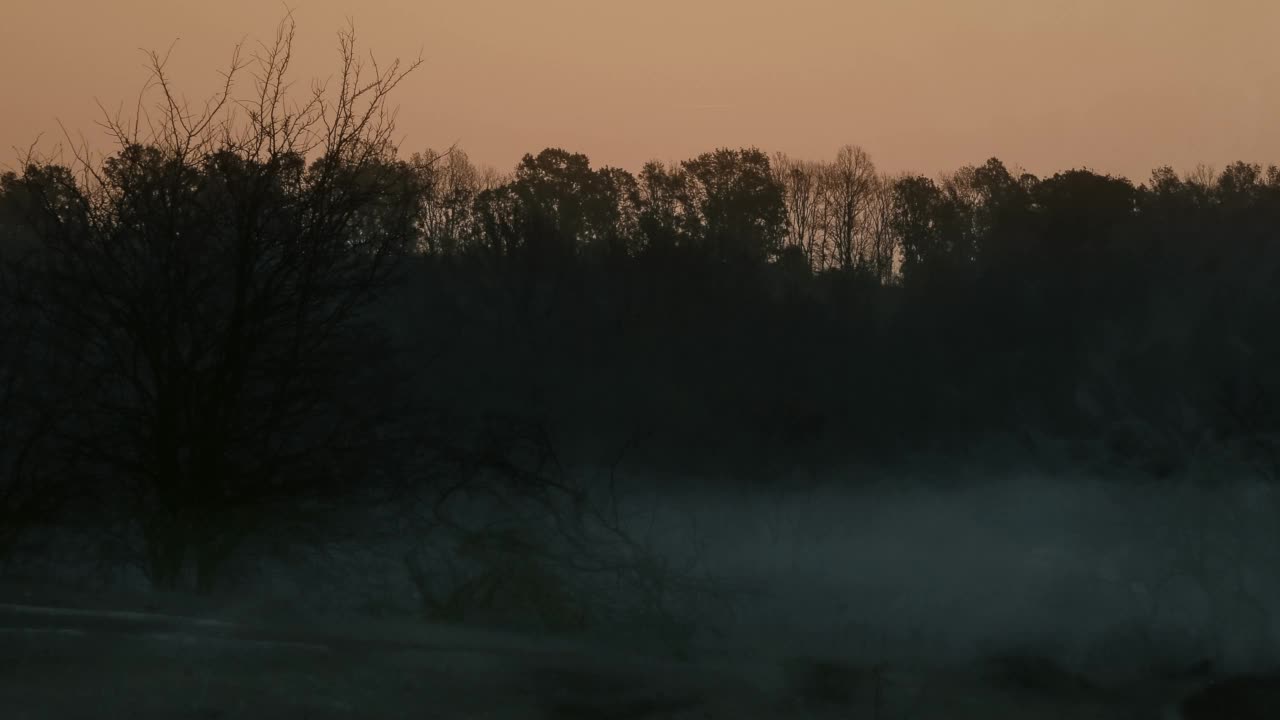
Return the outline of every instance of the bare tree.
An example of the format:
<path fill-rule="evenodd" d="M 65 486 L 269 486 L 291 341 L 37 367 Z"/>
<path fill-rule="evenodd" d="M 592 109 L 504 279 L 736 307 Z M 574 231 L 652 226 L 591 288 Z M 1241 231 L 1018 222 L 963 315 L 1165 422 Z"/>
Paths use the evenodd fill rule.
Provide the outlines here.
<path fill-rule="evenodd" d="M 645 532 L 657 508 L 641 508 L 619 488 L 621 467 L 640 436 L 632 437 L 616 454 L 606 476 L 591 482 L 571 472 L 560 462 L 551 432 L 540 422 L 507 418 L 488 418 L 481 422 L 473 441 L 466 448 L 454 443 L 437 443 L 436 468 L 448 468 L 448 481 L 420 496 L 419 503 L 403 503 L 419 539 L 431 541 L 404 554 L 403 560 L 428 617 L 456 621 L 504 621 L 524 613 L 547 630 L 618 629 L 638 622 L 667 651 L 686 656 L 699 633 L 716 632 L 714 616 L 722 619 L 742 591 L 707 573 L 696 558 L 672 558 Z"/>
<path fill-rule="evenodd" d="M 1206 195 L 1208 195 L 1216 184 L 1219 176 L 1218 171 L 1210 165 L 1199 162 L 1194 169 L 1185 174 L 1184 179 L 1187 184 L 1195 188 Z"/>
<path fill-rule="evenodd" d="M 864 225 L 869 205 L 877 183 L 876 169 L 869 155 L 860 147 L 849 145 L 840 149 L 833 163 L 828 168 L 825 185 L 831 220 L 830 235 L 835 266 L 844 270 L 851 270 L 866 262 Z"/>
<path fill-rule="evenodd" d="M 144 567 L 155 587 L 174 588 L 193 578 L 198 589 L 210 590 L 220 569 L 249 535 L 299 508 L 298 499 L 341 491 L 358 467 L 359 437 L 372 418 L 359 412 L 361 369 L 371 364 L 361 315 L 391 279 L 396 259 L 417 242 L 421 192 L 411 167 L 396 159 L 389 95 L 419 63 L 360 61 L 352 27 L 339 34 L 340 71 L 335 89 L 317 84 L 300 104 L 286 97 L 295 25 L 287 15 L 272 41 L 245 62 L 237 45 L 222 89 L 198 111 L 182 102 L 165 68 L 167 56 L 149 53 L 151 76 L 132 121 L 109 116 L 103 121 L 120 148 L 100 163 L 77 150 L 78 175 L 51 171 L 53 164 L 28 158 L 23 174 L 11 181 L 34 199 L 28 217 L 42 244 L 36 265 L 38 322 L 52 338 L 80 342 L 80 358 L 96 384 L 67 440 L 84 468 L 110 476 L 143 543 Z M 233 96 L 235 81 L 246 67 L 253 67 L 254 90 L 246 99 Z M 142 109 L 149 90 L 159 95 L 154 112 Z"/>
<path fill-rule="evenodd" d="M 897 243 L 892 224 L 894 210 L 893 177 L 881 174 L 876 179 L 871 193 L 868 198 L 864 235 L 867 239 L 867 253 L 869 265 L 880 284 L 890 284 L 896 281 L 900 269 L 901 261 L 900 248 Z"/>
<path fill-rule="evenodd" d="M 829 209 L 823 183 L 825 169 L 821 164 L 809 161 L 795 160 L 780 152 L 774 155 L 772 166 L 775 176 L 784 190 L 788 224 L 787 246 L 799 248 L 804 254 L 813 269 L 823 269 L 826 264 L 826 237 L 829 224 Z"/>
<path fill-rule="evenodd" d="M 479 228 L 473 208 L 477 195 L 491 183 L 471 161 L 465 152 L 457 148 L 452 148 L 444 153 L 429 149 L 412 157 L 410 162 L 419 173 L 424 190 L 423 241 L 422 250 L 428 254 L 449 256 L 455 254 L 476 238 Z"/>

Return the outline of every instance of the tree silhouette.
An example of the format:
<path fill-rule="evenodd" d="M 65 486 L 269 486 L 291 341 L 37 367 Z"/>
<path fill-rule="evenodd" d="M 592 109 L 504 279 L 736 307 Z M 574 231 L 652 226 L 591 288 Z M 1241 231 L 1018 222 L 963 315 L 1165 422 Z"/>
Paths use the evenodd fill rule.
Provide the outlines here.
<path fill-rule="evenodd" d="M 825 196 L 824 174 L 825 168 L 820 163 L 795 160 L 782 153 L 776 153 L 771 164 L 777 181 L 783 190 L 787 213 L 787 231 L 786 246 L 788 250 L 794 249 L 812 268 L 819 269 L 826 267 L 827 235 L 831 221 L 828 200 Z"/>
<path fill-rule="evenodd" d="M 975 250 L 972 235 L 962 209 L 953 197 L 949 197 L 934 181 L 922 176 L 909 176 L 898 179 L 893 186 L 893 210 L 891 225 L 901 244 L 903 255 L 902 271 L 905 285 L 924 288 L 955 276 L 973 262 Z"/>
<path fill-rule="evenodd" d="M 493 180 L 473 165 L 466 153 L 454 147 L 448 152 L 440 153 L 430 150 L 415 155 L 409 160 L 418 175 L 423 194 L 424 206 L 421 231 L 423 244 L 420 251 L 431 256 L 456 257 L 475 243 L 481 231 L 477 224 L 474 207 L 478 193 L 490 189 Z"/>
<path fill-rule="evenodd" d="M 684 162 L 682 168 L 687 179 L 690 204 L 700 221 L 699 250 L 717 261 L 735 264 L 758 265 L 778 256 L 786 230 L 786 209 L 783 189 L 772 172 L 767 155 L 756 149 L 731 150 L 721 149 Z"/>
<path fill-rule="evenodd" d="M 676 251 L 688 253 L 693 251 L 695 239 L 701 232 L 701 222 L 694 209 L 687 175 L 681 167 L 669 168 L 657 161 L 651 161 L 644 166 L 638 178 L 639 191 L 638 224 L 643 240 L 643 251 L 652 258 L 671 258 Z"/>
<path fill-rule="evenodd" d="M 177 102 L 161 58 L 152 53 L 154 86 L 161 92 L 161 118 L 152 137 L 141 137 L 121 122 L 109 122 L 122 146 L 98 166 L 83 159 L 84 182 L 54 164 L 31 161 L 6 187 L 31 199 L 28 218 L 41 246 L 38 260 L 28 265 L 39 285 L 32 294 L 51 342 L 81 342 L 85 368 L 97 385 L 71 438 L 86 467 L 109 473 L 145 543 L 145 569 L 156 587 L 178 587 L 192 573 L 198 588 L 207 591 L 238 546 L 301 496 L 319 497 L 346 487 L 340 471 L 360 422 L 345 404 L 343 389 L 360 367 L 350 359 L 359 342 L 359 316 L 389 279 L 396 259 L 417 241 L 421 191 L 411 167 L 395 159 L 385 99 L 414 66 L 375 68 L 371 79 L 355 56 L 354 31 L 341 32 L 342 78 L 336 102 L 319 90 L 297 110 L 286 107 L 281 95 L 293 39 L 292 19 L 285 19 L 272 45 L 257 55 L 256 97 L 244 102 L 246 122 L 218 118 L 231 105 L 231 83 L 243 65 L 236 56 L 225 87 L 203 113 L 193 113 Z"/>
<path fill-rule="evenodd" d="M 865 239 L 874 194 L 877 189 L 878 179 L 875 168 L 868 154 L 860 147 L 846 146 L 838 152 L 835 161 L 826 169 L 825 188 L 829 202 L 831 246 L 837 268 L 847 271 L 872 263 L 872 251 Z"/>
<path fill-rule="evenodd" d="M 120 145 L 107 159 L 74 167 L 29 159 L 0 181 L 0 250 L 6 306 L 0 310 L 0 545 L 12 544 L 23 514 L 51 517 L 70 480 L 119 488 L 149 554 L 147 567 L 158 587 L 174 586 L 192 571 L 206 588 L 238 544 L 267 524 L 300 517 L 298 508 L 340 496 L 360 469 L 412 467 L 422 450 L 410 418 L 393 427 L 404 445 L 373 460 L 366 453 L 379 408 L 440 401 L 440 426 L 465 427 L 479 416 L 525 416 L 590 438 L 650 428 L 669 468 L 721 461 L 729 453 L 740 468 L 779 467 L 821 452 L 876 453 L 882 459 L 928 447 L 968 447 L 974 433 L 1054 433 L 1073 442 L 1125 445 L 1121 423 L 1162 427 L 1128 434 L 1176 453 L 1178 444 L 1251 442 L 1262 455 L 1280 446 L 1280 344 L 1273 329 L 1280 312 L 1280 169 L 1242 162 L 1184 173 L 1158 167 L 1145 185 L 1079 168 L 1039 179 L 995 158 L 937 177 L 882 175 L 865 150 L 850 144 L 822 163 L 723 147 L 673 165 L 650 161 L 635 175 L 559 147 L 524 156 L 508 175 L 480 170 L 458 148 L 398 159 L 384 100 L 405 74 L 397 67 L 361 80 L 350 34 L 342 35 L 343 70 L 335 101 L 320 93 L 297 108 L 281 101 L 292 33 L 286 22 L 274 47 L 263 48 L 254 96 L 236 105 L 226 90 L 201 114 L 176 101 L 159 57 L 152 56 L 161 117 L 148 138 L 112 120 Z M 390 388 L 390 368 L 402 359 L 414 386 Z M 404 293 L 380 304 L 395 270 Z M 393 332 L 401 355 L 382 357 Z M 222 117 L 244 107 L 243 124 Z"/>

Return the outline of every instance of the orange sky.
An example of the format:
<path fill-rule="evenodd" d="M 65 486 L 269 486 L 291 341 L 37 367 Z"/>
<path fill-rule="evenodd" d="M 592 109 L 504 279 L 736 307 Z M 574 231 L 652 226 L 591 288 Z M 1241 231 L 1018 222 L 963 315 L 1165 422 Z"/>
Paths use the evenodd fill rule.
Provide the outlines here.
<path fill-rule="evenodd" d="M 1154 166 L 1168 163 L 1183 171 L 1203 162 L 1220 167 L 1233 159 L 1280 163 L 1280 0 L 291 0 L 298 26 L 295 73 L 299 88 L 336 70 L 335 32 L 352 17 L 362 45 L 382 60 L 423 54 L 426 62 L 394 95 L 405 152 L 457 143 L 477 161 L 508 171 L 522 154 L 553 145 L 587 153 L 593 162 L 637 169 L 647 159 L 678 160 L 721 146 L 753 146 L 813 159 L 829 159 L 843 143 L 863 145 L 883 170 L 937 173 L 994 156 L 1042 175 L 1080 165 L 1145 180 Z M 0 18 L 0 164 L 12 166 L 16 153 L 43 131 L 47 150 L 59 138 L 58 119 L 102 150 L 95 97 L 110 107 L 131 103 L 147 77 L 140 48 L 164 50 L 178 37 L 169 68 L 193 101 L 207 96 L 239 38 L 270 39 L 284 5 L 262 0 L 1 0 Z"/>

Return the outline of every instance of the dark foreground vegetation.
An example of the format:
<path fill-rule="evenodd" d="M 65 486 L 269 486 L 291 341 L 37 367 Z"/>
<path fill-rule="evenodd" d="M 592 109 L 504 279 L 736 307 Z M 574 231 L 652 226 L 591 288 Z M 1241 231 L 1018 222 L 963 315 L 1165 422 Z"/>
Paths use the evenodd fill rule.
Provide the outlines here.
<path fill-rule="evenodd" d="M 293 28 L 287 21 L 274 42 L 233 67 L 224 90 L 197 112 L 184 104 L 156 55 L 145 122 L 107 119 L 119 145 L 100 162 L 77 150 L 70 161 L 29 156 L 0 178 L 0 553 L 9 573 L 48 572 L 70 543 L 89 548 L 76 562 L 136 570 L 154 589 L 212 594 L 244 586 L 246 557 L 294 558 L 347 542 L 396 548 L 390 560 L 410 586 L 419 612 L 436 621 L 527 627 L 567 634 L 637 625 L 667 653 L 688 658 L 711 617 L 754 593 L 680 564 L 642 532 L 622 487 L 659 497 L 746 489 L 787 494 L 834 476 L 850 487 L 904 467 L 957 478 L 1016 472 L 1075 474 L 1164 495 L 1183 482 L 1218 488 L 1242 477 L 1275 482 L 1280 421 L 1280 169 L 1241 162 L 1185 175 L 1160 167 L 1142 184 L 1078 168 L 1039 179 L 992 159 L 939 178 L 879 173 L 865 151 L 849 146 L 825 164 L 748 149 L 719 149 L 672 166 L 651 162 L 636 175 L 557 148 L 526 156 L 510 175 L 475 168 L 460 149 L 403 155 L 395 144 L 388 97 L 416 66 L 361 64 L 351 32 L 341 35 L 342 65 L 333 85 L 297 102 L 285 94 Z M 822 693 L 841 695 L 818 665 L 797 670 Z M 1027 660 L 1032 682 L 1076 682 Z"/>

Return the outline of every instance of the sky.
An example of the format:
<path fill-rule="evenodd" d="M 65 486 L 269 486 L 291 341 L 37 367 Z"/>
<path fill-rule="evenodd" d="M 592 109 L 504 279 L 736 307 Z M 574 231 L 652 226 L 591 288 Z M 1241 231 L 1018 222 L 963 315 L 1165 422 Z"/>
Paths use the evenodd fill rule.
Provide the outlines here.
<path fill-rule="evenodd" d="M 754 147 L 808 159 L 830 159 L 845 143 L 864 147 L 883 171 L 935 174 L 993 158 L 1043 176 L 1079 166 L 1145 181 L 1157 165 L 1187 171 L 1202 163 L 1219 168 L 1232 160 L 1280 164 L 1280 54 L 1271 42 L 1280 26 L 1280 2 L 1270 0 L 290 0 L 298 32 L 293 76 L 303 92 L 312 78 L 332 77 L 338 68 L 336 33 L 353 20 L 359 45 L 382 61 L 423 57 L 424 62 L 392 96 L 403 154 L 457 144 L 479 163 L 510 171 L 523 154 L 554 146 L 588 154 L 593 163 L 637 170 L 646 160 L 678 161 L 718 147 Z M 1 0 L 0 10 L 0 167 L 10 167 L 30 144 L 49 151 L 64 137 L 59 124 L 99 152 L 110 149 L 98 106 L 131 109 L 148 77 L 142 50 L 173 48 L 168 70 L 193 103 L 213 92 L 238 40 L 269 41 L 287 6 L 260 0 Z M 246 73 L 239 88 L 247 94 L 253 82 Z"/>

